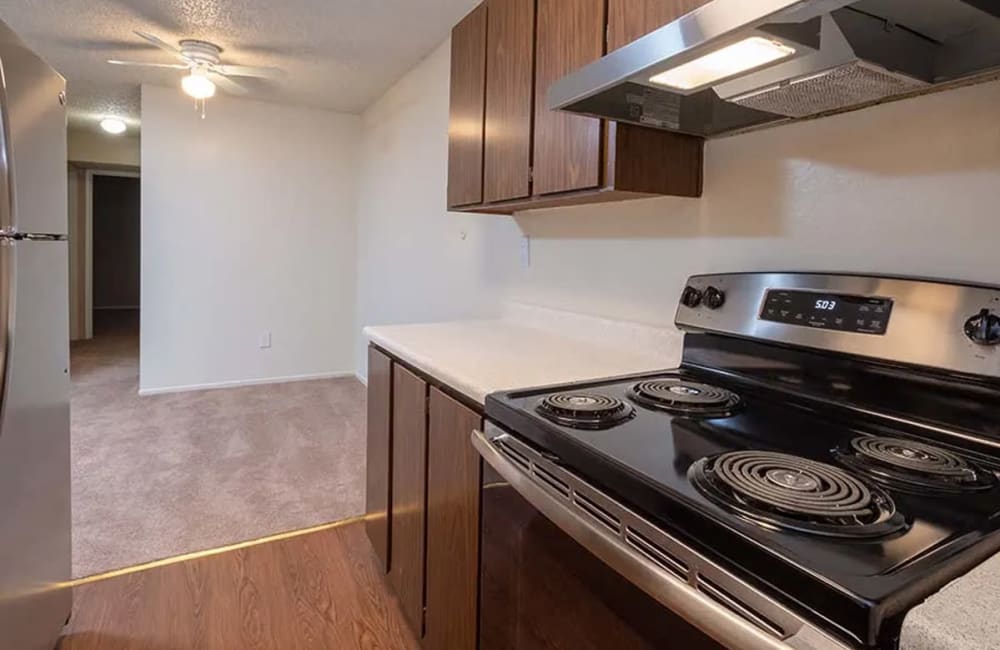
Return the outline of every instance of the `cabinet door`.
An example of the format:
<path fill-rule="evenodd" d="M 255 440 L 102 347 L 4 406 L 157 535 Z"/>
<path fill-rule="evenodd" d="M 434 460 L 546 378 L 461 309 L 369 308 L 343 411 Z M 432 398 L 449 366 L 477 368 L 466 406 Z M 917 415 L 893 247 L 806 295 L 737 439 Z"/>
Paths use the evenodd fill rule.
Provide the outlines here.
<path fill-rule="evenodd" d="M 479 554 L 480 457 L 470 443 L 471 432 L 482 425 L 480 416 L 435 388 L 431 388 L 429 404 L 429 447 L 427 469 L 427 574 L 426 633 L 423 650 L 475 650 L 477 635 L 477 606 Z"/>
<path fill-rule="evenodd" d="M 608 0 L 608 51 L 612 51 L 630 43 L 708 2 L 708 0 Z"/>
<path fill-rule="evenodd" d="M 427 383 L 396 363 L 393 370 L 392 437 L 392 470 L 389 579 L 404 613 L 417 639 L 423 636 L 425 522 L 427 430 Z"/>
<path fill-rule="evenodd" d="M 487 203 L 527 197 L 531 192 L 531 148 L 533 101 L 535 0 L 488 0 L 488 50 L 487 57 L 484 186 L 484 199 Z"/>
<path fill-rule="evenodd" d="M 391 455 L 391 413 L 392 363 L 389 357 L 370 346 L 368 353 L 367 426 L 367 451 L 366 530 L 383 570 L 388 572 L 389 562 L 389 514 Z"/>
<path fill-rule="evenodd" d="M 601 154 L 602 120 L 548 109 L 548 87 L 563 76 L 601 57 L 604 51 L 605 29 L 605 0 L 538 0 L 536 61 L 533 192 L 537 195 L 598 187 L 601 181 Z"/>
<path fill-rule="evenodd" d="M 483 160 L 485 105 L 487 8 L 485 4 L 479 6 L 453 29 L 451 45 L 451 72 L 449 144 L 448 207 L 478 204 L 483 201 Z"/>

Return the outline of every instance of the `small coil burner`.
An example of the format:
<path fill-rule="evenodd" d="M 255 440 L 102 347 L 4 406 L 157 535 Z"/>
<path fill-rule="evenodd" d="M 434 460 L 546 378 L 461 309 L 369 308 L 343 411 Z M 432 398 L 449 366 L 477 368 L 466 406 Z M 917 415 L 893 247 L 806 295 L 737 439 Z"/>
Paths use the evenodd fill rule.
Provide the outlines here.
<path fill-rule="evenodd" d="M 634 416 L 634 408 L 619 399 L 598 394 L 579 392 L 567 392 L 547 396 L 537 405 L 537 411 L 545 417 L 561 425 L 581 429 L 605 429 L 625 421 Z"/>
<path fill-rule="evenodd" d="M 702 459 L 691 466 L 689 476 L 696 488 L 719 505 L 763 526 L 833 537 L 867 538 L 884 536 L 906 528 L 905 520 L 887 494 L 839 468 L 791 455 L 764 451 L 737 451 Z"/>
<path fill-rule="evenodd" d="M 835 454 L 842 463 L 852 469 L 862 472 L 878 481 L 901 489 L 923 493 L 934 491 L 946 493 L 979 492 L 994 489 L 999 485 L 996 475 L 977 466 L 970 461 L 948 450 L 922 443 L 898 438 L 871 436 L 863 436 L 852 439 L 849 448 L 835 450 Z"/>
<path fill-rule="evenodd" d="M 741 403 L 739 396 L 727 390 L 701 383 L 688 381 L 678 378 L 644 380 L 628 388 L 628 396 L 637 403 L 647 407 L 676 414 L 712 417 L 722 417 L 730 415 Z"/>

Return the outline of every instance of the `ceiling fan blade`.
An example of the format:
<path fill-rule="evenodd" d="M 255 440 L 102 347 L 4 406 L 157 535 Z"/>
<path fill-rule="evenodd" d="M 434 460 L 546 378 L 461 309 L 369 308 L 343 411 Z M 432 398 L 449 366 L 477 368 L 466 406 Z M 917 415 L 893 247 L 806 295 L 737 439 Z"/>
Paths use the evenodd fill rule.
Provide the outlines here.
<path fill-rule="evenodd" d="M 184 58 L 181 50 L 177 47 L 166 42 L 154 35 L 144 32 L 136 30 L 134 33 L 151 44 L 164 50 L 180 58 Z"/>
<path fill-rule="evenodd" d="M 278 78 L 284 76 L 284 71 L 280 69 L 271 67 L 263 67 L 232 65 L 215 65 L 212 70 L 222 75 L 244 77 L 269 78 Z"/>
<path fill-rule="evenodd" d="M 182 64 L 144 62 L 117 60 L 111 59 L 113 60 L 107 60 L 107 63 L 116 65 L 125 66 L 150 67 L 176 69 L 184 70 L 189 68 L 189 65 Z"/>
<path fill-rule="evenodd" d="M 242 85 L 224 76 L 213 71 L 210 71 L 207 76 L 220 88 L 226 93 L 234 95 L 245 95 L 249 93 L 249 90 Z"/>

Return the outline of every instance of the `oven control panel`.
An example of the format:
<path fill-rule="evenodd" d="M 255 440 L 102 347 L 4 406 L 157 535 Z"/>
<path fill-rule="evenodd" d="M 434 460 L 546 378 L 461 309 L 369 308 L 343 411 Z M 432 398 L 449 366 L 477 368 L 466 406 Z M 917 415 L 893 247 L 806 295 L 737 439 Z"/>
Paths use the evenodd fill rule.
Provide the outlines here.
<path fill-rule="evenodd" d="M 732 335 L 972 374 L 1000 377 L 1000 287 L 980 286 L 929 280 L 838 274 L 790 273 L 742 273 L 693 276 L 682 292 L 675 323 L 681 330 Z"/>
<path fill-rule="evenodd" d="M 876 335 L 885 335 L 894 302 L 888 298 L 862 296 L 824 292 L 778 289 L 767 290 L 760 317 L 764 320 L 806 327 Z"/>

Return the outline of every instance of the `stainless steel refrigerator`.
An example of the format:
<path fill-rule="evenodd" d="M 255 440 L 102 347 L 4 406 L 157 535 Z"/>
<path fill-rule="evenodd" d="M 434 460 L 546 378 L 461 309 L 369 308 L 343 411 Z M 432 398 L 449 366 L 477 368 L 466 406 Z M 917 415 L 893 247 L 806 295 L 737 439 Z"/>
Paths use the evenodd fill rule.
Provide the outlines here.
<path fill-rule="evenodd" d="M 52 650 L 71 609 L 71 593 L 67 586 L 71 572 L 70 513 L 67 188 L 65 80 L 26 47 L 10 29 L 0 21 L 0 251 L 0 477 L 0 650 Z"/>

